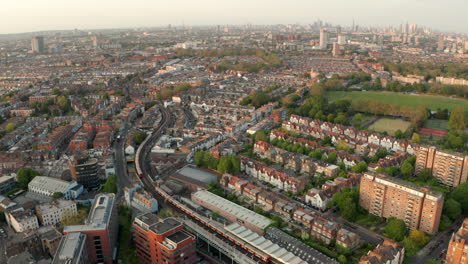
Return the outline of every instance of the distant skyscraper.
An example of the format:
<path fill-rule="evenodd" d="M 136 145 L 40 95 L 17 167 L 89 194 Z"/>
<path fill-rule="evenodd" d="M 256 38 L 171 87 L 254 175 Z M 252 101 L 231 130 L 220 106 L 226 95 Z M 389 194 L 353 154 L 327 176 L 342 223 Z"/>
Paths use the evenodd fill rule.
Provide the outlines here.
<path fill-rule="evenodd" d="M 445 47 L 444 46 L 444 37 L 442 36 L 440 36 L 438 41 L 437 50 L 439 51 L 443 51 Z"/>
<path fill-rule="evenodd" d="M 338 43 L 333 43 L 332 55 L 336 57 L 337 56 L 341 55 L 341 52 L 340 47 Z"/>
<path fill-rule="evenodd" d="M 329 32 L 325 29 L 322 28 L 320 31 L 320 44 L 319 44 L 321 49 L 326 49 L 329 42 Z"/>
<path fill-rule="evenodd" d="M 98 47 L 99 43 L 99 40 L 97 36 L 95 35 L 91 37 L 91 39 L 93 43 L 93 47 Z"/>
<path fill-rule="evenodd" d="M 31 44 L 32 48 L 32 52 L 37 53 L 43 53 L 44 51 L 44 38 L 41 36 L 36 36 L 32 38 Z"/>

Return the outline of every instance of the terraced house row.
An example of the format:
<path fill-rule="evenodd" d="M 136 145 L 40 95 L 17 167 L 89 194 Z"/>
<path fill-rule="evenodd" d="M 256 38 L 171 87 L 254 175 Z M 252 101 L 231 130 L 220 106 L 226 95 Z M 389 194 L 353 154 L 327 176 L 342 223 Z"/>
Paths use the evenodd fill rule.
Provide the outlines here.
<path fill-rule="evenodd" d="M 383 147 L 389 151 L 400 152 L 405 152 L 411 155 L 415 155 L 418 147 L 419 146 L 406 140 L 398 139 L 388 136 L 384 136 L 378 133 L 374 133 L 364 130 L 358 130 L 350 126 L 346 126 L 300 116 L 292 115 L 291 116 L 289 121 L 284 121 L 282 126 L 287 129 L 315 137 L 316 138 L 323 139 L 327 136 L 329 136 L 334 144 L 344 143 L 353 149 L 358 153 L 366 154 L 375 152 L 379 148 Z"/>
<path fill-rule="evenodd" d="M 293 219 L 300 224 L 300 228 L 307 232 L 310 236 L 320 240 L 329 245 L 333 241 L 342 246 L 348 248 L 354 248 L 358 245 L 360 240 L 359 235 L 342 227 L 337 223 L 327 219 L 314 212 L 302 208 L 296 203 L 274 193 L 266 191 L 266 190 L 238 177 L 225 174 L 221 180 L 221 184 L 225 187 L 231 190 L 251 199 L 256 203 L 262 206 L 265 211 L 273 211 L 282 215 Z"/>
<path fill-rule="evenodd" d="M 270 139 L 271 141 L 275 139 L 286 140 L 290 141 L 293 144 L 298 144 L 302 146 L 311 148 L 313 150 L 317 149 L 321 149 L 327 157 L 330 153 L 335 153 L 337 157 L 337 162 L 343 162 L 348 168 L 353 166 L 357 164 L 363 159 L 359 156 L 350 154 L 344 151 L 338 151 L 333 148 L 329 147 L 322 146 L 318 141 L 310 140 L 303 138 L 298 138 L 290 136 L 286 133 L 278 130 L 272 130 L 270 134 Z"/>
<path fill-rule="evenodd" d="M 290 169 L 297 172 L 304 173 L 312 174 L 317 173 L 323 173 L 327 177 L 333 177 L 337 175 L 340 170 L 338 166 L 314 159 L 308 156 L 301 154 L 293 153 L 276 147 L 269 143 L 262 141 L 257 141 L 254 145 L 254 153 L 261 157 L 272 161 L 281 164 L 286 164 L 283 166 L 287 169 Z"/>
<path fill-rule="evenodd" d="M 241 166 L 241 171 L 244 171 L 248 175 L 269 183 L 282 190 L 289 192 L 295 193 L 304 190 L 305 186 L 306 178 L 304 177 L 300 177 L 298 178 L 290 176 L 285 173 L 269 167 L 266 164 L 244 156 L 240 156 Z"/>

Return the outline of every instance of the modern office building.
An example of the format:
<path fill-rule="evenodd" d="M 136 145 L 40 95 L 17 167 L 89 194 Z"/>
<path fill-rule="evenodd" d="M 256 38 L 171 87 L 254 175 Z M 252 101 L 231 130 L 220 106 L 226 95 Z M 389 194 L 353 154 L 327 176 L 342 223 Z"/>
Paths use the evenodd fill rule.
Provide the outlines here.
<path fill-rule="evenodd" d="M 64 226 L 63 234 L 80 233 L 86 234 L 86 241 L 90 264 L 99 263 L 110 264 L 114 262 L 114 258 L 116 254 L 116 246 L 118 231 L 118 217 L 117 202 L 114 194 L 101 194 L 96 195 L 96 196 L 87 219 L 84 225 Z"/>
<path fill-rule="evenodd" d="M 8 176 L 4 175 L 6 176 L 0 176 L 0 194 L 7 192 L 13 188 L 15 187 L 16 183 L 15 178 L 12 176 Z"/>
<path fill-rule="evenodd" d="M 195 246 L 196 240 L 195 236 L 185 231 L 182 223 L 172 218 L 161 219 L 151 213 L 146 213 L 135 217 L 132 228 L 133 238 L 137 248 L 137 255 L 141 263 L 147 264 L 158 263 L 165 263 L 170 264 L 174 263 L 181 264 L 189 264 L 194 263 L 196 256 L 196 250 Z"/>
<path fill-rule="evenodd" d="M 95 189 L 99 187 L 100 183 L 98 172 L 98 160 L 94 158 L 89 158 L 87 155 L 78 154 L 73 156 L 71 160 L 68 161 L 72 176 L 72 178 L 82 185 L 87 189 Z"/>
<path fill-rule="evenodd" d="M 420 147 L 417 153 L 417 158 L 415 167 L 417 173 L 421 172 L 424 169 L 429 169 L 434 177 L 444 184 L 452 187 L 456 187 L 459 185 L 468 181 L 468 157 L 460 153 L 453 153 L 438 150 L 434 147 Z"/>
<path fill-rule="evenodd" d="M 53 259 L 52 264 L 87 264 L 91 262 L 88 257 L 88 253 L 86 243 L 86 235 L 82 233 L 76 232 L 78 233 L 71 233 L 64 236 L 62 238 Z"/>
<path fill-rule="evenodd" d="M 464 222 L 460 228 L 457 232 L 453 234 L 449 242 L 445 263 L 448 264 L 468 264 L 468 218 L 465 218 Z"/>
<path fill-rule="evenodd" d="M 444 200 L 442 194 L 431 190 L 427 188 L 418 186 L 397 178 L 386 176 L 385 174 L 365 173 L 361 178 L 359 204 L 372 214 L 385 218 L 394 217 L 403 220 L 410 229 L 417 229 L 432 234 L 438 231 Z"/>
<path fill-rule="evenodd" d="M 36 36 L 32 38 L 31 43 L 32 52 L 37 53 L 43 53 L 44 51 L 44 37 L 40 36 Z"/>

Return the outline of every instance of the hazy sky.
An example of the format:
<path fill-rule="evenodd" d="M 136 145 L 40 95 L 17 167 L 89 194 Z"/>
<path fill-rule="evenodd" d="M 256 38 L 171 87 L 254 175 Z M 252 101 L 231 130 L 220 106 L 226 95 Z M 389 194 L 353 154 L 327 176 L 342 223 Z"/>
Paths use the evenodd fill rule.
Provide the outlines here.
<path fill-rule="evenodd" d="M 398 25 L 406 22 L 429 26 L 441 30 L 464 32 L 468 32 L 468 0 L 309 0 L 159 0 L 0 0 L 0 34 L 6 33 L 25 32 L 60 29 L 82 29 L 149 26 L 189 24 L 266 24 L 311 23 L 318 19 L 344 25 L 351 25 L 353 17 L 358 25 Z"/>

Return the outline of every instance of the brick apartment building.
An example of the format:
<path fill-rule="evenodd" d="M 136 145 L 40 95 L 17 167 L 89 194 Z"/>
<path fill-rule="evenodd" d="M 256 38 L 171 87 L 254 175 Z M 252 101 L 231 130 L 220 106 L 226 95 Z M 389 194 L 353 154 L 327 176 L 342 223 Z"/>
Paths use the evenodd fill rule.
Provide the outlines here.
<path fill-rule="evenodd" d="M 132 228 L 133 236 L 137 249 L 137 255 L 141 263 L 147 264 L 156 263 L 170 263 L 187 264 L 194 263 L 196 258 L 196 250 L 195 246 L 196 240 L 195 236 L 185 231 L 182 223 L 173 218 L 160 219 L 155 215 L 151 213 L 146 213 L 135 217 Z"/>
<path fill-rule="evenodd" d="M 412 229 L 418 229 L 431 234 L 437 232 L 443 207 L 444 199 L 441 193 L 435 192 L 427 188 L 415 185 L 397 178 L 389 177 L 384 174 L 366 173 L 361 178 L 359 204 L 372 214 L 386 218 L 393 217 L 403 220 L 408 227 Z"/>
<path fill-rule="evenodd" d="M 114 263 L 114 258 L 117 249 L 116 246 L 118 231 L 118 217 L 117 202 L 114 194 L 97 194 L 87 219 L 84 225 L 65 226 L 63 231 L 64 235 L 75 233 L 81 233 L 86 235 L 86 247 L 87 247 L 89 263 L 92 264 L 98 263 L 109 264 Z"/>
<path fill-rule="evenodd" d="M 468 264 L 468 218 L 465 218 L 464 222 L 460 228 L 457 232 L 453 234 L 449 242 L 446 259 L 446 264 Z"/>
<path fill-rule="evenodd" d="M 452 153 L 438 150 L 434 147 L 421 147 L 417 153 L 416 168 L 416 173 L 420 172 L 424 169 L 430 169 L 433 176 L 437 178 L 442 183 L 456 188 L 458 185 L 468 181 L 468 156 L 465 156 L 459 153 Z"/>

